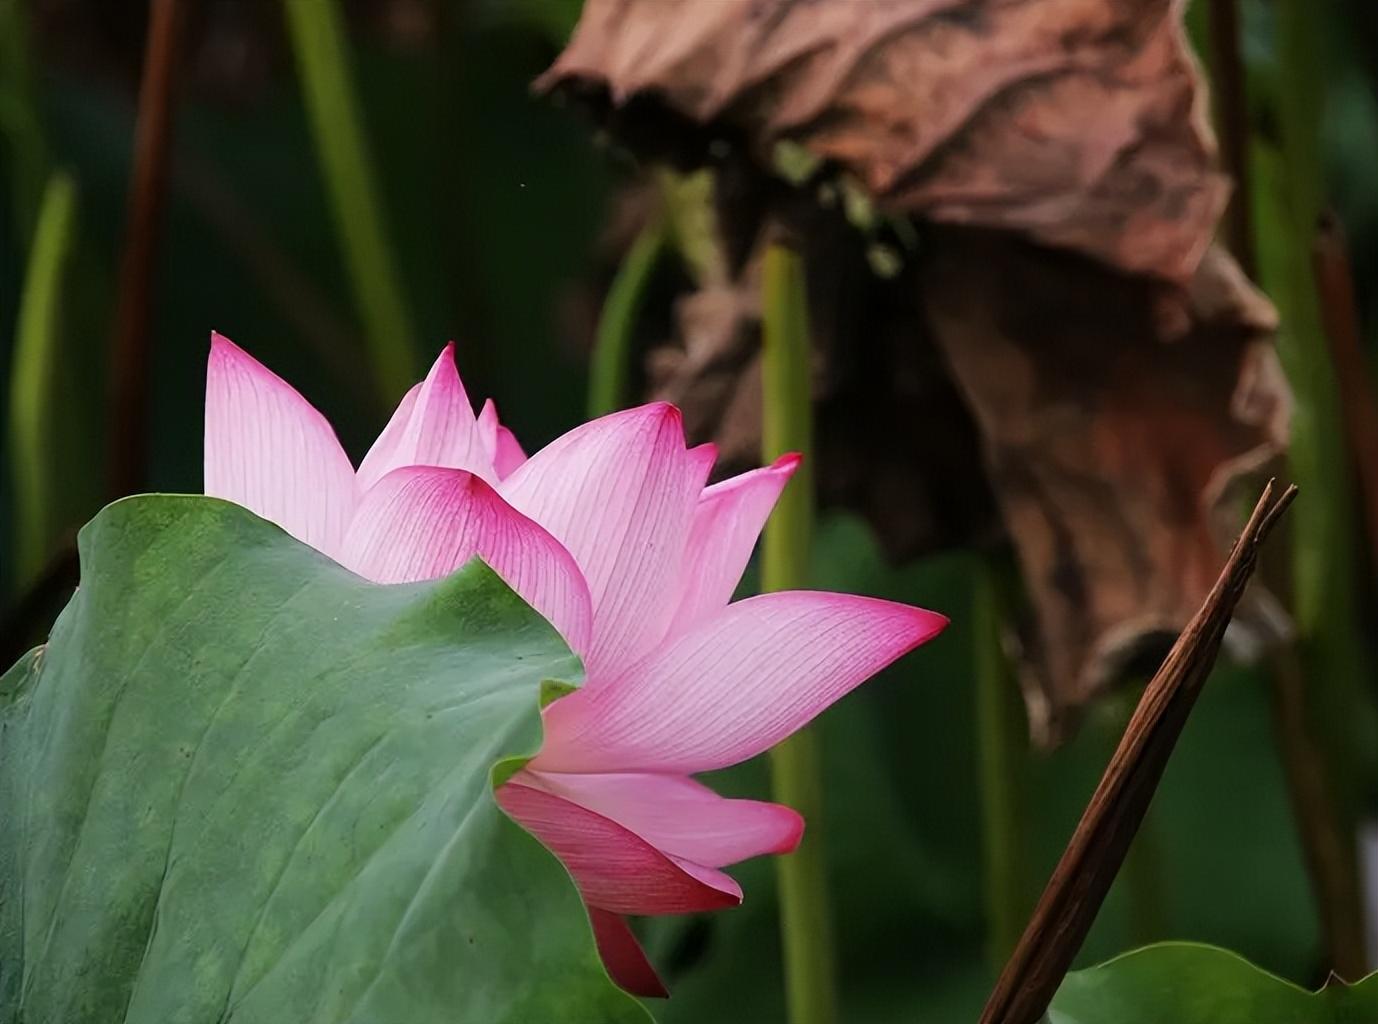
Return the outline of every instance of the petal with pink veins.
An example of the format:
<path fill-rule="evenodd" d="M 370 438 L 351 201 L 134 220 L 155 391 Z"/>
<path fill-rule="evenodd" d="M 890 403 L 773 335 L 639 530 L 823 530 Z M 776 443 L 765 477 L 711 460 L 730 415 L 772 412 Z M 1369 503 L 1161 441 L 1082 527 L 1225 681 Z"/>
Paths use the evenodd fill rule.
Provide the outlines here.
<path fill-rule="evenodd" d="M 643 997 L 660 998 L 668 997 L 668 991 L 651 964 L 625 919 L 620 915 L 594 907 L 587 907 L 600 957 L 613 980 L 631 994 Z"/>
<path fill-rule="evenodd" d="M 329 422 L 292 387 L 224 336 L 213 332 L 207 374 L 204 449 L 204 492 L 209 495 L 230 500 L 273 522 L 302 541 L 336 558 L 357 499 L 354 471 Z"/>
<path fill-rule="evenodd" d="M 721 610 L 727 605 L 749 561 L 760 533 L 782 490 L 800 464 L 800 455 L 790 452 L 771 465 L 733 477 L 705 489 L 697 504 L 686 549 L 678 606 L 673 619 L 673 636 L 681 633 Z"/>
<path fill-rule="evenodd" d="M 588 905 L 621 914 L 659 914 L 686 913 L 738 905 L 743 894 L 735 881 L 721 872 L 669 856 L 615 822 L 562 798 L 510 781 L 498 789 L 497 798 L 502 807 L 556 855 L 571 873 Z"/>
<path fill-rule="evenodd" d="M 577 653 L 586 649 L 591 635 L 592 607 L 586 585 L 571 555 L 544 529 L 511 507 L 482 479 L 465 471 L 426 466 L 410 466 L 391 471 L 364 495 L 344 542 L 340 562 L 360 575 L 380 583 L 410 582 L 444 577 L 477 554 L 524 599 L 551 622 Z"/>
<path fill-rule="evenodd" d="M 492 459 L 497 479 L 502 480 L 509 476 L 528 459 L 512 431 L 500 423 L 496 407 L 492 399 L 487 399 L 478 418 L 478 426 L 486 449 L 492 453 Z"/>
<path fill-rule="evenodd" d="M 669 643 L 615 678 L 564 697 L 545 710 L 546 742 L 531 767 L 544 772 L 641 771 L 690 774 L 731 765 L 755 756 L 799 729 L 843 695 L 905 653 L 939 633 L 948 621 L 937 613 L 877 599 L 829 593 L 794 591 L 761 595 L 729 605 L 723 612 Z"/>
<path fill-rule="evenodd" d="M 608 415 L 572 430 L 535 454 L 500 485 L 501 492 L 513 505 L 549 530 L 574 556 L 587 579 L 594 606 L 594 635 L 587 662 L 591 686 L 619 666 L 631 664 L 665 636 L 673 610 L 673 596 L 695 504 L 709 469 L 706 459 L 686 452 L 679 410 L 662 402 Z"/>
<path fill-rule="evenodd" d="M 714 868 L 730 865 L 757 855 L 791 853 L 798 845 L 804 829 L 803 819 L 791 808 L 767 802 L 723 798 L 708 787 L 686 776 L 637 773 L 581 774 L 527 771 L 516 777 L 522 782 L 573 802 L 617 822 L 666 853 Z"/>
<path fill-rule="evenodd" d="M 409 392 L 359 467 L 358 475 L 360 487 L 365 491 L 392 470 L 408 465 L 425 465 L 466 470 L 487 477 L 492 477 L 492 454 L 484 449 L 473 411 L 455 365 L 453 343 L 442 350 L 424 381 Z"/>

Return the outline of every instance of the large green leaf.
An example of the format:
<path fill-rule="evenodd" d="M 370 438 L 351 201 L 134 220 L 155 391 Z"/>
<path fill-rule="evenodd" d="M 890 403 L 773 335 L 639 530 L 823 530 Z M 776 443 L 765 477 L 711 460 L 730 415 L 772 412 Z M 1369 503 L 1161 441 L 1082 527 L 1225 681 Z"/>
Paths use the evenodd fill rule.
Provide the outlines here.
<path fill-rule="evenodd" d="M 1216 947 L 1187 943 L 1164 943 L 1129 953 L 1100 966 L 1067 975 L 1048 1013 L 1048 1024 L 1371 1024 L 1378 1019 L 1378 974 L 1352 987 L 1335 981 L 1318 992 L 1309 992 L 1260 969 L 1235 954 Z"/>
<path fill-rule="evenodd" d="M 82 583 L 45 647 L 23 659 L 0 683 L 0 1021 L 30 1024 L 221 1022 L 390 1024 L 647 1021 L 646 1011 L 607 980 L 575 888 L 559 863 L 497 808 L 492 779 L 540 744 L 540 690 L 550 680 L 577 678 L 579 664 L 554 631 L 478 561 L 436 583 L 386 587 L 368 584 L 239 507 L 204 497 L 129 498 L 107 508 L 81 533 Z"/>

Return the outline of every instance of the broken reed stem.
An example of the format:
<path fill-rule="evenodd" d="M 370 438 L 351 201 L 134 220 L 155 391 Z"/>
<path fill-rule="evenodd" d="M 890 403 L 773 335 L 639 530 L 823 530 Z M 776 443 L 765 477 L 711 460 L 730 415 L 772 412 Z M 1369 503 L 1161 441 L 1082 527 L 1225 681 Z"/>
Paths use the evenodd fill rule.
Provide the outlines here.
<path fill-rule="evenodd" d="M 808 586 L 813 515 L 811 359 L 803 263 L 797 251 L 777 240 L 766 251 L 763 276 L 763 454 L 767 462 L 787 451 L 798 451 L 807 456 L 783 493 L 764 531 L 762 562 L 763 591 L 801 589 Z M 770 753 L 773 799 L 796 809 L 809 824 L 797 852 L 777 858 L 777 866 L 789 1024 L 833 1024 L 838 1019 L 831 916 L 824 858 L 823 786 L 817 732 L 811 726 L 778 744 Z"/>
<path fill-rule="evenodd" d="M 132 172 L 128 199 L 126 232 L 120 261 L 111 366 L 113 392 L 108 431 L 107 491 L 112 499 L 137 491 L 144 485 L 148 447 L 152 292 L 157 250 L 163 227 L 173 123 L 173 86 L 185 9 L 183 0 L 151 0 L 142 78 L 139 93 Z"/>
<path fill-rule="evenodd" d="M 1144 817 L 1172 751 L 1218 653 L 1224 631 L 1256 565 L 1259 547 L 1295 497 L 1296 489 L 1290 486 L 1274 501 L 1274 484 L 1269 482 L 1205 602 L 1186 627 L 1146 689 L 1105 772 L 1044 891 L 1018 945 L 997 982 L 981 1016 L 980 1024 L 1035 1024 L 1042 1017 L 1081 946 Z"/>

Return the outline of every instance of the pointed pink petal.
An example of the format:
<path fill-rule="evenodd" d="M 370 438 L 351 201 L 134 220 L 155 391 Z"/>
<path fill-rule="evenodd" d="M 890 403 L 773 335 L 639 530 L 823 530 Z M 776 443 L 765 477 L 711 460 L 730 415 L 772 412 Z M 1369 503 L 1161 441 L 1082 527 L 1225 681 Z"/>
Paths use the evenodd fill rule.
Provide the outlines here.
<path fill-rule="evenodd" d="M 399 457 L 398 453 L 406 437 L 418 397 L 425 385 L 424 381 L 413 385 L 403 397 L 389 421 L 368 452 L 360 466 L 359 473 L 361 489 L 370 486 L 394 467 L 406 464 L 406 460 Z"/>
<path fill-rule="evenodd" d="M 672 627 L 674 634 L 683 632 L 719 611 L 728 604 L 750 558 L 758 537 L 782 490 L 800 463 L 800 455 L 792 453 L 781 457 L 771 466 L 741 474 L 705 489 L 697 505 L 686 550 L 684 571 L 681 575 L 681 592 Z"/>
<path fill-rule="evenodd" d="M 717 458 L 718 450 L 716 445 L 710 441 L 688 449 L 687 455 L 706 482 L 710 475 Z"/>
<path fill-rule="evenodd" d="M 207 372 L 204 449 L 204 493 L 240 504 L 317 549 L 336 557 L 355 504 L 354 471 L 329 422 L 290 385 L 222 335 L 213 332 Z"/>
<path fill-rule="evenodd" d="M 616 678 L 558 700 L 545 711 L 546 741 L 531 767 L 544 772 L 639 771 L 693 774 L 737 763 L 762 752 L 805 725 L 830 704 L 905 653 L 937 634 L 948 622 L 942 615 L 892 602 L 841 594 L 794 591 L 762 595 L 729 605 L 722 613 L 669 643 Z"/>
<path fill-rule="evenodd" d="M 617 913 L 650 914 L 683 913 L 734 906 L 741 902 L 741 889 L 728 875 L 697 865 L 687 864 L 657 850 L 647 842 L 611 820 L 558 797 L 512 781 L 497 790 L 499 804 L 554 853 L 571 873 L 588 905 Z"/>
<path fill-rule="evenodd" d="M 492 476 L 491 455 L 484 450 L 470 402 L 455 368 L 453 343 L 444 348 L 421 385 L 408 394 L 360 466 L 358 475 L 361 488 L 366 490 L 393 469 L 411 465 L 425 465 L 467 470 L 485 476 Z"/>
<path fill-rule="evenodd" d="M 583 570 L 594 604 L 594 636 L 587 663 L 591 683 L 642 655 L 665 635 L 673 609 L 673 596 L 693 509 L 708 470 L 704 458 L 685 452 L 680 412 L 666 403 L 656 403 L 602 417 L 564 435 L 533 456 L 500 485 L 502 494 L 517 508 L 541 524 L 566 546 Z"/>
<path fill-rule="evenodd" d="M 580 774 L 526 771 L 521 777 L 525 783 L 580 805 L 618 823 L 666 853 L 714 868 L 730 865 L 755 856 L 793 852 L 802 837 L 804 823 L 800 815 L 788 807 L 760 801 L 724 798 L 687 776 L 636 773 Z"/>
<path fill-rule="evenodd" d="M 341 563 L 374 582 L 395 583 L 443 577 L 477 555 L 559 630 L 576 653 L 588 647 L 593 616 L 587 588 L 571 555 L 541 527 L 512 508 L 483 480 L 465 471 L 415 465 L 392 471 L 365 494 L 344 541 Z"/>
<path fill-rule="evenodd" d="M 527 456 L 511 431 L 499 422 L 497 410 L 492 400 L 487 399 L 481 411 L 478 420 L 479 429 L 486 448 L 491 452 L 496 475 L 499 480 L 505 479 L 527 460 Z"/>
<path fill-rule="evenodd" d="M 624 918 L 620 915 L 593 907 L 587 907 L 600 956 L 611 977 L 620 987 L 634 995 L 653 998 L 667 998 L 669 993 L 645 954 Z"/>

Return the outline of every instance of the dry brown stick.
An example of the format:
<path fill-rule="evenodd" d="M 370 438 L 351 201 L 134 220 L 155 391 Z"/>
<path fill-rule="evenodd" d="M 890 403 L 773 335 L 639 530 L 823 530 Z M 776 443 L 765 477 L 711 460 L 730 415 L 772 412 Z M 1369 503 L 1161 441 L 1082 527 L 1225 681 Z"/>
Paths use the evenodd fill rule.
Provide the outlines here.
<path fill-rule="evenodd" d="M 1215 96 L 1216 120 L 1220 136 L 1222 166 L 1233 180 L 1233 192 L 1222 219 L 1222 232 L 1227 246 L 1247 276 L 1252 278 L 1255 270 L 1255 245 L 1250 207 L 1251 191 L 1249 168 L 1248 112 L 1244 66 L 1240 50 L 1240 24 L 1237 0 L 1209 0 L 1209 39 L 1211 82 Z"/>
<path fill-rule="evenodd" d="M 1217 655 L 1224 631 L 1255 567 L 1259 547 L 1297 492 L 1291 485 L 1274 501 L 1274 485 L 1270 480 L 1204 604 L 1188 624 L 1144 692 L 1123 737 L 1043 893 L 1026 930 L 996 984 L 980 1018 L 981 1024 L 1035 1024 L 1043 1015 L 1082 944 L 1146 812 L 1174 746 Z"/>
<path fill-rule="evenodd" d="M 1332 783 L 1330 764 L 1309 727 L 1303 668 L 1295 644 L 1278 651 L 1272 667 L 1274 716 L 1280 755 L 1283 761 L 1290 799 L 1317 905 L 1327 968 L 1346 980 L 1357 981 L 1367 973 L 1365 922 L 1356 845 Z"/>
<path fill-rule="evenodd" d="M 1347 245 L 1342 225 L 1332 213 L 1325 213 L 1320 219 L 1313 248 L 1313 266 L 1320 303 L 1323 326 L 1335 367 L 1346 439 L 1362 492 L 1364 516 L 1371 558 L 1378 558 L 1378 399 L 1372 386 L 1371 375 L 1363 353 L 1364 347 Z"/>
<path fill-rule="evenodd" d="M 107 473 L 108 493 L 113 499 L 141 488 L 147 463 L 150 335 L 153 274 L 166 197 L 173 110 L 173 84 L 180 32 L 185 13 L 183 0 L 151 0 L 148 31 L 138 105 L 132 174 L 128 200 L 125 239 L 121 257 L 111 363 L 112 382 Z"/>

